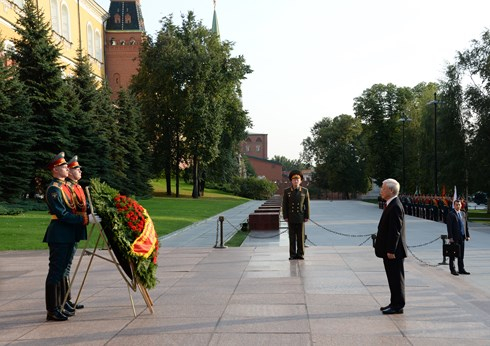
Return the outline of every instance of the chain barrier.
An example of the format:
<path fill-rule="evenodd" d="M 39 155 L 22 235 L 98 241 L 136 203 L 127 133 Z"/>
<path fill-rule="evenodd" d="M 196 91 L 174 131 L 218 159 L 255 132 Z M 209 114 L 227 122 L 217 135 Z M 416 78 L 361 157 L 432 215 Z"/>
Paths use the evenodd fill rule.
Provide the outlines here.
<path fill-rule="evenodd" d="M 337 235 L 349 237 L 367 237 L 362 243 L 357 246 L 361 246 L 363 245 L 372 238 L 372 234 L 360 235 L 355 235 L 347 234 L 335 231 L 325 227 L 310 219 L 311 222 L 317 226 L 331 233 L 333 233 Z"/>
<path fill-rule="evenodd" d="M 342 236 L 351 237 L 366 237 L 366 239 L 361 243 L 357 246 L 362 246 L 371 239 L 373 239 L 373 234 L 355 235 L 338 232 L 323 226 L 314 221 L 309 219 L 310 222 L 323 229 L 331 233 Z M 438 241 L 441 237 L 434 238 L 435 239 L 422 244 L 407 246 L 407 248 L 413 257 L 418 261 L 428 266 L 432 267 L 436 267 L 440 265 L 446 263 L 442 263 L 435 265 L 431 264 L 417 257 L 411 249 L 426 246 Z M 280 237 L 280 235 L 288 231 L 288 227 L 285 230 L 277 234 L 269 236 L 253 236 L 248 233 L 248 237 L 259 239 L 268 239 L 276 237 Z M 244 219 L 239 228 L 232 224 L 224 217 L 224 221 L 226 221 L 236 232 L 243 231 L 243 226 L 248 219 Z M 219 225 L 220 223 L 218 218 L 216 229 L 216 246 L 218 245 L 218 241 Z M 310 243 L 314 246 L 318 246 L 316 244 L 306 237 L 306 241 Z"/>

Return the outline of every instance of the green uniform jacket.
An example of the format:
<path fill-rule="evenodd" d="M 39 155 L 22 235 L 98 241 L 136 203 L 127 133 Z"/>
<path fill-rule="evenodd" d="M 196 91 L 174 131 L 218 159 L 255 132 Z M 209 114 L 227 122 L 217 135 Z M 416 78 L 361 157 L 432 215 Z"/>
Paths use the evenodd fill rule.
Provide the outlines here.
<path fill-rule="evenodd" d="M 71 196 L 68 196 L 63 190 L 64 181 L 57 179 L 53 179 L 46 191 L 46 200 L 52 219 L 46 231 L 43 242 L 52 243 L 74 243 L 80 241 L 77 230 L 84 222 L 82 216 L 74 214 L 70 208 Z"/>
<path fill-rule="evenodd" d="M 308 189 L 301 186 L 296 190 L 291 187 L 284 190 L 282 206 L 283 219 L 288 219 L 288 223 L 303 223 L 305 219 L 309 219 L 310 207 L 310 201 Z"/>

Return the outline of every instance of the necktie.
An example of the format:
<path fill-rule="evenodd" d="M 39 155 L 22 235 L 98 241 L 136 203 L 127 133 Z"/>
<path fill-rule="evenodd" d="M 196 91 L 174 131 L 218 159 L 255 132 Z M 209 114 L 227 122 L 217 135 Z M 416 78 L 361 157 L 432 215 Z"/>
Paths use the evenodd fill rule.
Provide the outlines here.
<path fill-rule="evenodd" d="M 461 214 L 460 212 L 457 212 L 459 227 L 460 225 L 460 231 L 463 236 L 465 235 L 464 226 Z"/>

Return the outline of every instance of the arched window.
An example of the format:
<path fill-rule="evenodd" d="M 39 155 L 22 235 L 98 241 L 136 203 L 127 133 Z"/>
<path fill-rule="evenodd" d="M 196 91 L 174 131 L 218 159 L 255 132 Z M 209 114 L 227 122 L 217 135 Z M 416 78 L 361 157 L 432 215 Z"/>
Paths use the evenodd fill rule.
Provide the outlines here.
<path fill-rule="evenodd" d="M 66 4 L 63 4 L 61 8 L 61 33 L 64 38 L 69 41 L 70 41 L 70 21 L 68 8 Z"/>
<path fill-rule="evenodd" d="M 58 1 L 56 0 L 50 0 L 51 20 L 52 29 L 56 32 L 59 33 L 60 31 L 60 26 L 58 8 Z"/>
<path fill-rule="evenodd" d="M 87 50 L 88 54 L 94 56 L 94 38 L 93 29 L 91 23 L 87 23 Z"/>
<path fill-rule="evenodd" d="M 102 61 L 102 37 L 100 31 L 96 29 L 95 34 L 94 42 L 95 44 L 95 57 L 100 61 Z"/>

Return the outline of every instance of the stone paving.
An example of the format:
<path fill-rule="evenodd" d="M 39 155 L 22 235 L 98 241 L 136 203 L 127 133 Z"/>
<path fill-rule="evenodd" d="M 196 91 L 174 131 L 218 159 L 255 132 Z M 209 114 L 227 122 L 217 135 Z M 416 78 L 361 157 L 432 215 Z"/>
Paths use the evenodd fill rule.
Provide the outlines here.
<path fill-rule="evenodd" d="M 470 229 L 472 240 L 468 242 L 465 261 L 469 276 L 451 276 L 446 265 L 437 265 L 443 260 L 441 234 L 445 234 L 445 224 L 407 216 L 407 241 L 412 253 L 406 261 L 406 289 L 407 303 L 404 314 L 387 316 L 381 314 L 378 307 L 388 302 L 389 292 L 381 260 L 374 256 L 370 235 L 375 232 L 381 212 L 376 205 L 357 201 L 312 201 L 311 221 L 307 224 L 308 246 L 304 261 L 288 261 L 287 235 L 283 225 L 279 231 L 253 232 L 240 248 L 215 248 L 218 215 L 161 239 L 163 246 L 160 251 L 158 275 L 161 284 L 149 292 L 154 304 L 151 314 L 139 292 L 130 291 L 113 264 L 95 257 L 79 299 L 86 306 L 66 322 L 45 322 L 44 283 L 47 270 L 48 251 L 0 251 L 0 345 L 215 345 L 448 345 L 490 345 L 490 226 L 471 224 Z M 246 218 L 262 202 L 252 201 L 223 213 L 225 238 L 229 238 Z M 74 284 L 74 295 L 80 291 L 81 276 L 86 271 L 89 256 L 84 256 L 79 275 Z M 131 306 L 130 295 L 134 301 L 135 315 Z"/>

